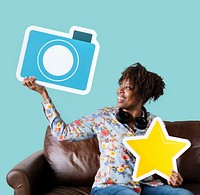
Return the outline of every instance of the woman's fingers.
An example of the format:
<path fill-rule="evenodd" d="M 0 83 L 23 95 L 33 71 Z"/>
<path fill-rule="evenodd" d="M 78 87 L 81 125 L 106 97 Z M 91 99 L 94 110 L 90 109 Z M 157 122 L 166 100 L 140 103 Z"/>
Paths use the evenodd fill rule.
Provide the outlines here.
<path fill-rule="evenodd" d="M 36 78 L 37 77 L 30 76 L 32 77 L 28 77 L 24 78 L 24 79 L 22 83 L 25 87 L 26 86 L 31 89 L 32 89 L 33 91 L 36 86 L 35 82 Z"/>
<path fill-rule="evenodd" d="M 174 186 L 172 187 L 177 187 L 181 185 L 183 181 L 183 179 L 181 175 L 179 175 L 181 174 L 174 171 L 172 171 L 170 178 L 168 182 L 168 184 Z"/>

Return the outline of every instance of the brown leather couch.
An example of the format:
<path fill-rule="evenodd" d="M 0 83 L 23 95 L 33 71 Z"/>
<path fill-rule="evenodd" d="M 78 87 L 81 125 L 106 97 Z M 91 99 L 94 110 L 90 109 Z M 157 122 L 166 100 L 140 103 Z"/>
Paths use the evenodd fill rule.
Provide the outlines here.
<path fill-rule="evenodd" d="M 89 195 L 95 174 L 99 166 L 99 153 L 97 139 L 95 138 L 74 143 L 62 142 L 58 142 L 51 134 L 48 126 L 46 133 L 44 144 L 44 150 L 35 153 L 28 157 L 13 168 L 7 175 L 7 182 L 14 190 L 14 195 Z M 184 187 L 192 191 L 196 195 L 200 195 L 200 121 L 179 121 L 175 122 L 166 122 L 167 129 L 170 135 L 188 139 L 191 141 L 192 145 L 177 161 L 179 171 L 184 179 L 183 187 Z"/>

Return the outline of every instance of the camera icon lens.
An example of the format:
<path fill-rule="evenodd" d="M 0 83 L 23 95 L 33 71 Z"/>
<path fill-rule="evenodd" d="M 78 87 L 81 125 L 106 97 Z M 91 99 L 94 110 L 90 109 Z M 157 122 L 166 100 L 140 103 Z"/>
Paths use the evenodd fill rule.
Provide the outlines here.
<path fill-rule="evenodd" d="M 37 59 L 38 68 L 43 75 L 50 80 L 55 81 L 63 81 L 68 79 L 73 76 L 76 71 L 78 67 L 79 61 L 79 57 L 78 53 L 76 49 L 73 45 L 66 41 L 60 40 L 54 40 L 45 44 L 41 49 L 38 54 Z"/>
<path fill-rule="evenodd" d="M 25 34 L 20 56 L 18 65 L 16 73 L 17 78 L 21 81 L 27 76 L 36 76 L 37 78 L 36 82 L 45 86 L 56 89 L 65 91 L 84 95 L 90 92 L 97 60 L 99 51 L 99 45 L 96 39 L 96 32 L 93 30 L 74 26 L 70 29 L 69 34 L 62 32 L 56 31 L 35 26 L 31 26 L 26 30 Z"/>

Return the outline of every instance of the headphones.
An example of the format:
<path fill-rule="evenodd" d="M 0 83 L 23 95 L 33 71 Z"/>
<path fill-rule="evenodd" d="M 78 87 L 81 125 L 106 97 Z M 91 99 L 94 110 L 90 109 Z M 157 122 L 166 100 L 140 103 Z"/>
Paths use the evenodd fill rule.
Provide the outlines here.
<path fill-rule="evenodd" d="M 140 117 L 136 117 L 134 123 L 135 127 L 139 129 L 144 129 L 146 128 L 148 124 L 147 115 L 147 111 L 145 107 L 143 105 L 142 107 L 142 115 Z M 116 113 L 116 118 L 119 122 L 123 124 L 127 124 L 128 123 L 130 119 L 130 115 L 127 112 L 123 111 L 120 107 L 119 110 L 117 114 Z"/>

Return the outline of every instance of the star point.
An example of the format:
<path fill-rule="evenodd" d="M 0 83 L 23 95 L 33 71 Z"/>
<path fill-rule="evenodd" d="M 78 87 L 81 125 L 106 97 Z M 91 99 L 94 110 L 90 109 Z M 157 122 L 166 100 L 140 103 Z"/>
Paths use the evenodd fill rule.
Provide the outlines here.
<path fill-rule="evenodd" d="M 186 151 L 190 147 L 191 143 L 186 139 L 175 137 L 169 136 L 164 124 L 159 117 L 155 117 L 152 122 L 147 131 L 145 135 L 141 136 L 132 137 L 128 137 L 124 138 L 123 142 L 124 144 L 136 158 L 135 168 L 133 174 L 133 180 L 138 181 L 143 179 L 156 173 L 162 177 L 168 180 L 170 176 L 172 170 L 177 171 L 176 159 Z"/>

